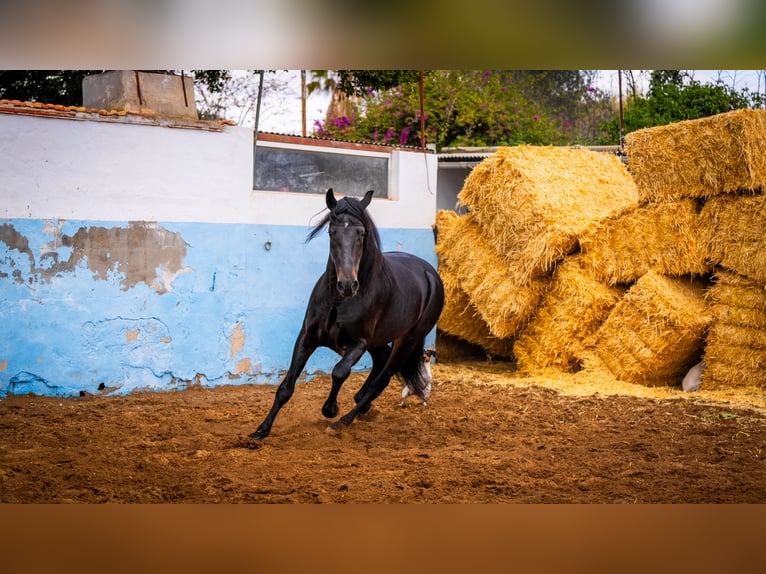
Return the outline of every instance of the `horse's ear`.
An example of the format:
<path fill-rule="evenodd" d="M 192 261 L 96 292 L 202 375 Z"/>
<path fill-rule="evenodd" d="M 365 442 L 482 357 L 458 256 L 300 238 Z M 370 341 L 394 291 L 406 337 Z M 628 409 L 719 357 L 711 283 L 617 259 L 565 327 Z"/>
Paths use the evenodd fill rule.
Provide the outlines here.
<path fill-rule="evenodd" d="M 337 204 L 337 200 L 334 196 L 333 189 L 329 188 L 326 193 L 326 204 L 328 208 L 328 209 L 333 210 Z"/>
<path fill-rule="evenodd" d="M 373 195 L 374 194 L 374 190 L 369 190 L 360 202 L 363 209 L 367 207 L 370 203 Z"/>

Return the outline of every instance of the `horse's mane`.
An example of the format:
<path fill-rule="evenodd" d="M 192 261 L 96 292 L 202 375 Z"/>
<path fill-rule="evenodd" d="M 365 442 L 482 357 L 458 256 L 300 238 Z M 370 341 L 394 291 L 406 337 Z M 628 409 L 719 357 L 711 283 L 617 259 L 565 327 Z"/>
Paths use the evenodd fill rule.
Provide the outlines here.
<path fill-rule="evenodd" d="M 310 232 L 307 237 L 306 242 L 310 241 L 316 237 L 331 221 L 335 217 L 342 214 L 347 213 L 361 222 L 370 239 L 370 246 L 374 246 L 375 249 L 380 250 L 381 242 L 378 230 L 373 221 L 366 210 L 361 204 L 360 200 L 349 197 L 343 197 L 337 203 L 333 210 L 329 211 L 323 218 Z"/>

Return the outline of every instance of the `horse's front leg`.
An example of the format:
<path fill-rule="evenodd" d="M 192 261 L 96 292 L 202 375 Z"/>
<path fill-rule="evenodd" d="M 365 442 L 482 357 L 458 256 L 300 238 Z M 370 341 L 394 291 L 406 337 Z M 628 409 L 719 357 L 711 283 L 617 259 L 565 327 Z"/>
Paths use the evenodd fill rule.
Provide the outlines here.
<path fill-rule="evenodd" d="M 288 371 L 276 390 L 274 401 L 269 412 L 256 431 L 250 434 L 250 438 L 261 440 L 266 438 L 269 434 L 274 421 L 281 408 L 286 404 L 293 394 L 295 383 L 309 358 L 317 348 L 317 344 L 313 337 L 308 336 L 307 330 L 303 328 L 296 341 L 294 348 L 290 366 Z"/>
<path fill-rule="evenodd" d="M 332 418 L 336 416 L 338 411 L 337 396 L 343 384 L 350 374 L 351 370 L 367 349 L 366 341 L 360 341 L 355 345 L 348 348 L 342 358 L 334 367 L 332 373 L 332 384 L 330 392 L 327 399 L 322 408 L 322 414 L 328 418 Z"/>

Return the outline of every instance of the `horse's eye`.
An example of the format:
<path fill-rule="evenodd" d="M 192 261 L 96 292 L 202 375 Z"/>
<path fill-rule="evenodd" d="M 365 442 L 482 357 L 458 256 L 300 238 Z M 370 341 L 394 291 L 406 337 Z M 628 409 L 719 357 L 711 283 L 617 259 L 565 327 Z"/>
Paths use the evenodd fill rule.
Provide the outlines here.
<path fill-rule="evenodd" d="M 358 231 L 358 233 L 360 238 L 364 238 L 366 234 L 366 231 L 362 229 Z"/>
<path fill-rule="evenodd" d="M 328 229 L 328 233 L 330 237 L 334 236 L 335 232 L 336 231 L 332 229 Z"/>

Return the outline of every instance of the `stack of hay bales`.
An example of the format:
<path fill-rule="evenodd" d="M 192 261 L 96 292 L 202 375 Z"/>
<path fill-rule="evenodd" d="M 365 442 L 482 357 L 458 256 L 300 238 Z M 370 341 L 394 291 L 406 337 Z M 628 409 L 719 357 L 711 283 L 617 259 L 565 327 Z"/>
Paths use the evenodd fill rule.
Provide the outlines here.
<path fill-rule="evenodd" d="M 469 209 L 466 216 L 442 211 L 437 218 L 440 273 L 449 275 L 456 305 L 462 314 L 439 322 L 440 329 L 486 348 L 486 338 L 513 355 L 520 370 L 532 372 L 550 368 L 573 371 L 583 368 L 604 373 L 622 381 L 650 385 L 679 384 L 686 371 L 703 356 L 708 364 L 702 382 L 706 389 L 732 385 L 746 377 L 766 388 L 766 111 L 744 110 L 633 132 L 626 139 L 629 173 L 616 157 L 573 148 L 503 148 L 474 169 L 457 197 Z"/>
<path fill-rule="evenodd" d="M 561 292 L 582 290 L 583 295 L 577 306 L 581 310 L 590 305 L 586 313 L 573 313 L 569 326 L 570 332 L 583 333 L 593 321 L 593 305 L 602 310 L 604 294 L 593 295 L 578 287 L 583 272 L 568 271 L 555 272 L 556 266 L 577 247 L 578 235 L 598 220 L 632 208 L 637 204 L 637 191 L 624 166 L 617 157 L 583 149 L 523 146 L 515 148 L 501 148 L 472 171 L 458 197 L 470 212 L 462 216 L 444 210 L 437 215 L 437 251 L 441 273 L 459 289 L 461 302 L 455 310 L 448 296 L 446 319 L 444 313 L 438 325 L 443 331 L 488 349 L 476 334 L 476 319 L 485 325 L 491 338 L 504 342 L 502 356 L 520 355 L 512 351 L 515 340 L 528 326 L 536 310 L 545 304 L 551 311 L 547 320 L 555 320 L 557 301 L 562 302 Z M 529 350 L 526 355 L 553 364 L 571 361 L 571 349 L 565 337 L 559 337 L 563 348 L 545 358 L 539 350 L 548 344 L 528 335 Z M 554 333 L 543 325 L 536 330 L 544 338 Z M 462 320 L 456 321 L 456 310 L 462 310 Z M 561 284 L 568 280 L 572 282 L 568 287 Z"/>
<path fill-rule="evenodd" d="M 749 385 L 766 386 L 766 292 L 766 159 L 766 110 L 740 110 L 715 116 L 638 131 L 626 136 L 629 166 L 638 186 L 641 202 L 676 202 L 688 197 L 705 200 L 697 219 L 696 232 L 707 263 L 713 272 L 713 284 L 707 291 L 710 324 L 703 342 L 706 368 L 702 378 L 703 388 L 712 389 Z"/>
<path fill-rule="evenodd" d="M 552 368 L 567 371 L 577 370 L 578 362 L 577 356 L 583 351 L 584 343 L 600 326 L 611 310 L 620 300 L 625 290 L 618 286 L 611 286 L 594 278 L 586 269 L 580 256 L 567 257 L 554 271 L 550 288 L 535 311 L 534 317 L 519 335 L 513 347 L 519 367 L 527 371 Z"/>

